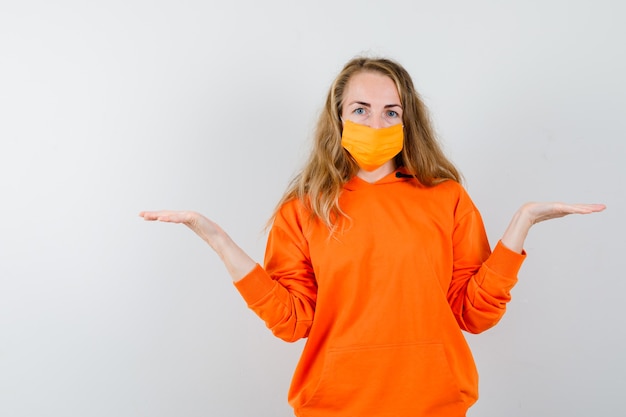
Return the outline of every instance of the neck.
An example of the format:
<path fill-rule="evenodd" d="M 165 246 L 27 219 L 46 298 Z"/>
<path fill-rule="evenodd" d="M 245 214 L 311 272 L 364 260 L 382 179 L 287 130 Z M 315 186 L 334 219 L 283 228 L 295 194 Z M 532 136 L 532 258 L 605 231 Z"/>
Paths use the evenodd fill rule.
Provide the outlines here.
<path fill-rule="evenodd" d="M 356 176 L 369 183 L 373 183 L 376 182 L 395 171 L 395 165 L 392 159 L 380 167 L 372 171 L 367 171 L 360 169 Z"/>

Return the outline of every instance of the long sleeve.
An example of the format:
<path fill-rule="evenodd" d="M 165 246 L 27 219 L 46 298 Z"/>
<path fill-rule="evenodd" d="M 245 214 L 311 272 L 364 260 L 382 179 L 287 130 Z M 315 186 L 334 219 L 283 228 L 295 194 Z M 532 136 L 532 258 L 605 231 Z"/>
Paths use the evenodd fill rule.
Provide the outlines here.
<path fill-rule="evenodd" d="M 480 333 L 496 325 L 505 313 L 507 304 L 511 299 L 510 291 L 517 282 L 517 274 L 526 256 L 512 251 L 499 242 L 491 253 L 480 214 L 472 205 L 472 210 L 462 216 L 457 224 L 453 233 L 453 276 L 448 292 L 448 300 L 459 326 L 464 330 L 473 333 Z"/>
<path fill-rule="evenodd" d="M 252 310 L 264 321 L 269 329 L 278 337 L 290 343 L 307 336 L 312 323 L 317 295 L 317 286 L 309 257 L 308 246 L 302 230 L 301 207 L 295 202 L 289 202 L 280 210 L 269 233 L 265 257 L 265 269 L 258 265 L 245 277 L 234 284 Z"/>

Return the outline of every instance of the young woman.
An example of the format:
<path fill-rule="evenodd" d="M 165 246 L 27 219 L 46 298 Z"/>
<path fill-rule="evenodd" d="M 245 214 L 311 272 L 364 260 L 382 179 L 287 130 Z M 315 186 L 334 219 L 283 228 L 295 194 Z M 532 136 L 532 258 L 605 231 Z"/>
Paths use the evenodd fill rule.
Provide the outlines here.
<path fill-rule="evenodd" d="M 461 331 L 479 333 L 495 325 L 503 315 L 525 254 L 522 246 L 530 227 L 538 222 L 575 213 L 584 214 L 604 210 L 601 204 L 527 203 L 517 211 L 500 241 L 491 251 L 480 214 L 461 185 L 459 172 L 443 153 L 433 134 L 425 108 L 403 66 L 386 59 L 357 58 L 347 63 L 330 88 L 324 110 L 320 117 L 310 159 L 279 202 L 269 234 L 263 267 L 250 258 L 219 226 L 197 212 L 141 212 L 143 219 L 186 224 L 217 252 L 249 307 L 261 317 L 276 336 L 288 341 L 307 338 L 288 396 L 297 417 L 372 416 L 463 416 L 478 397 L 478 380 L 473 358 Z"/>

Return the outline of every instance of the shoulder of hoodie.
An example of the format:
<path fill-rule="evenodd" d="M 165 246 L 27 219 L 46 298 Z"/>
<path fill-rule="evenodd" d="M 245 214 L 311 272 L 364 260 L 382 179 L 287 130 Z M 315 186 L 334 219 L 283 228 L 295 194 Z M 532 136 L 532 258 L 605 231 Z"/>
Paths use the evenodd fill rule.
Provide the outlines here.
<path fill-rule="evenodd" d="M 297 198 L 292 198 L 281 205 L 277 212 L 273 223 L 273 227 L 279 227 L 283 228 L 287 225 L 297 225 L 301 227 L 305 220 L 311 217 L 310 211 L 305 206 L 301 199 Z"/>
<path fill-rule="evenodd" d="M 409 182 L 424 191 L 427 195 L 430 194 L 431 198 L 439 202 L 440 206 L 449 208 L 454 214 L 457 219 L 460 219 L 471 213 L 479 214 L 478 210 L 463 185 L 456 181 L 451 179 L 444 179 L 430 186 L 423 185 L 416 179 L 409 179 Z"/>
<path fill-rule="evenodd" d="M 472 212 L 477 213 L 478 210 L 464 186 L 455 180 L 447 179 L 431 187 L 442 194 L 447 194 L 451 200 L 453 200 L 458 215 L 463 216 Z"/>
<path fill-rule="evenodd" d="M 423 184 L 416 179 L 408 179 L 408 182 L 413 184 L 418 187 L 418 188 L 445 196 L 455 200 L 463 200 L 467 199 L 471 201 L 470 197 L 464 186 L 458 182 L 452 179 L 444 179 L 437 181 L 432 185 L 428 186 Z"/>

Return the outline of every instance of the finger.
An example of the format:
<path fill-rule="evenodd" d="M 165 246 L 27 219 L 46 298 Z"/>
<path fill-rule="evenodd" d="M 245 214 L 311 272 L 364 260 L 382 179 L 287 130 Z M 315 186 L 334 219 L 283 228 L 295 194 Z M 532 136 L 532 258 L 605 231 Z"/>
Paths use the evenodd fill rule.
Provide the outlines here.
<path fill-rule="evenodd" d="M 143 218 L 145 220 L 152 221 L 157 220 L 157 216 L 156 212 L 149 212 L 143 211 L 139 213 L 139 216 Z"/>
<path fill-rule="evenodd" d="M 167 213 L 162 213 L 157 216 L 157 220 L 162 222 L 179 223 L 184 223 L 185 221 L 185 217 L 178 213 L 173 213 L 165 212 Z"/>
<path fill-rule="evenodd" d="M 602 204 L 585 204 L 586 208 L 590 210 L 590 212 L 600 212 L 606 209 L 606 205 Z"/>
<path fill-rule="evenodd" d="M 179 223 L 184 221 L 184 214 L 171 211 L 155 211 L 153 212 L 141 212 L 140 216 L 149 221 L 155 221 L 170 222 Z"/>
<path fill-rule="evenodd" d="M 563 207 L 571 213 L 586 214 L 603 211 L 607 207 L 603 204 L 574 204 L 570 205 L 566 205 Z"/>

